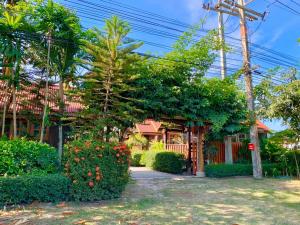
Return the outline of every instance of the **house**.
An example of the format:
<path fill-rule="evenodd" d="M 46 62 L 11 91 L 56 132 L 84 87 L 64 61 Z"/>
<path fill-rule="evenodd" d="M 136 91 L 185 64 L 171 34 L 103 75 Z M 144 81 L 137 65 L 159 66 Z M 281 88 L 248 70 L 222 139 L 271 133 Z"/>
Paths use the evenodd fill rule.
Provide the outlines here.
<path fill-rule="evenodd" d="M 157 141 L 162 141 L 165 145 L 166 150 L 182 153 L 187 156 L 189 147 L 188 144 L 188 137 L 189 133 L 187 129 L 179 126 L 167 124 L 160 122 L 155 121 L 151 119 L 146 119 L 143 123 L 137 124 L 135 126 L 134 132 L 142 134 L 150 142 L 154 140 Z M 231 157 L 233 162 L 238 160 L 238 153 L 242 146 L 243 141 L 249 138 L 249 135 L 244 133 L 239 133 L 234 135 L 230 136 L 231 150 L 232 152 Z M 226 160 L 225 142 L 215 141 L 211 143 L 218 149 L 218 151 L 211 160 L 216 163 L 224 163 Z M 258 133 L 260 139 L 266 138 L 270 130 L 266 125 L 257 119 Z"/>
<path fill-rule="evenodd" d="M 29 84 L 21 84 L 19 89 L 16 94 L 17 130 L 17 136 L 26 136 L 30 138 L 38 139 L 40 135 L 41 129 L 42 118 L 44 107 L 45 85 L 40 85 L 33 83 Z M 59 119 L 59 89 L 58 85 L 49 85 L 49 92 L 48 102 L 49 110 L 49 117 L 50 123 L 46 128 L 44 141 L 57 148 L 58 138 L 58 128 L 57 123 Z M 6 136 L 11 137 L 13 136 L 13 118 L 12 114 L 13 110 L 12 98 L 12 94 L 8 91 L 4 82 L 0 80 L 0 114 L 3 119 L 3 113 L 6 103 L 5 129 L 4 129 Z M 64 101 L 65 105 L 64 116 L 69 119 L 82 109 L 82 104 L 78 101 L 72 101 L 66 95 Z M 69 130 L 69 126 L 64 126 L 64 133 Z M 1 118 L 0 130 L 2 130 L 2 120 Z"/>

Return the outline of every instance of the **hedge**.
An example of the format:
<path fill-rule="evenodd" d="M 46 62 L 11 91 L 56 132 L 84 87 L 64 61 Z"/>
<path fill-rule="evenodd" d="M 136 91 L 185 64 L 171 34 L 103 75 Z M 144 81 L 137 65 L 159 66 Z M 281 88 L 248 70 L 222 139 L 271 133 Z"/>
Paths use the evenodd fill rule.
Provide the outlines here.
<path fill-rule="evenodd" d="M 145 151 L 141 158 L 141 164 L 158 171 L 170 173 L 181 173 L 184 165 L 185 165 L 184 160 L 184 156 L 181 154 L 176 153 L 167 151 L 159 150 L 148 150 L 150 151 Z"/>
<path fill-rule="evenodd" d="M 130 152 L 125 145 L 120 146 L 93 140 L 94 141 L 86 140 L 77 140 L 68 144 L 66 154 L 66 159 L 65 170 L 66 174 L 71 180 L 70 197 L 76 201 L 92 201 L 110 199 L 120 197 L 121 194 L 129 180 L 129 172 Z"/>
<path fill-rule="evenodd" d="M 57 202 L 61 201 L 68 200 L 69 192 L 70 182 L 68 178 L 61 174 L 49 174 L 45 175 L 28 175 L 13 177 L 0 177 L 0 206 L 6 205 L 30 203 L 34 201 L 45 202 Z"/>
<path fill-rule="evenodd" d="M 159 171 L 164 172 L 177 174 L 182 173 L 183 168 L 185 164 L 184 155 L 172 152 L 160 152 L 156 154 L 155 160 L 153 164 L 153 169 Z"/>
<path fill-rule="evenodd" d="M 212 165 L 207 165 L 205 168 L 205 172 L 207 177 L 218 177 L 216 178 L 235 176 L 250 176 L 254 173 L 253 172 L 252 164 L 210 164 Z M 267 176 L 279 176 L 278 171 L 280 171 L 279 165 L 277 164 L 263 164 L 263 174 Z"/>
<path fill-rule="evenodd" d="M 146 152 L 142 150 L 132 150 L 131 152 L 131 156 L 130 165 L 136 167 L 145 166 L 141 164 L 142 155 Z"/>
<path fill-rule="evenodd" d="M 33 141 L 29 141 L 25 139 L 16 139 L 12 140 L 0 140 L 0 176 L 7 175 L 20 175 L 34 172 L 38 171 L 42 171 L 46 173 L 57 173 L 58 169 L 58 158 L 56 149 L 46 144 L 41 143 Z"/>

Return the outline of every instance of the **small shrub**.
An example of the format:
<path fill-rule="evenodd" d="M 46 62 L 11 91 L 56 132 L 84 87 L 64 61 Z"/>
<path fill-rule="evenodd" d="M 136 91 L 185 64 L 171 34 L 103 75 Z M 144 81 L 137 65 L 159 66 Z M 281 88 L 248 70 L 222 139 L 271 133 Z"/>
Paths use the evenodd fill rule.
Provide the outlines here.
<path fill-rule="evenodd" d="M 54 202 L 63 201 L 68 199 L 69 193 L 70 182 L 68 178 L 60 174 L 49 174 L 45 175 L 27 175 L 15 177 L 4 177 L 0 178 L 0 206 L 6 205 L 30 203 L 34 201 L 45 202 Z"/>
<path fill-rule="evenodd" d="M 205 166 L 205 170 L 206 176 L 211 177 L 215 177 L 222 178 L 220 177 L 240 176 L 252 176 L 253 174 L 253 169 L 252 164 L 213 164 Z M 280 168 L 279 164 L 263 164 L 263 174 L 266 176 L 279 176 L 280 174 Z"/>
<path fill-rule="evenodd" d="M 114 146 L 109 143 L 105 143 L 97 141 L 82 140 L 78 140 L 70 143 L 67 148 L 65 169 L 67 176 L 71 179 L 72 185 L 71 183 L 70 193 L 73 200 L 80 201 L 91 201 L 116 198 L 120 196 L 126 185 L 129 179 L 129 171 L 128 173 L 130 157 L 130 151 L 125 146 Z"/>
<path fill-rule="evenodd" d="M 20 175 L 40 170 L 46 173 L 56 173 L 58 169 L 58 162 L 57 153 L 56 149 L 46 144 L 41 143 L 33 141 L 29 141 L 24 139 L 17 139 L 13 140 L 0 140 L 0 176 L 7 175 Z"/>
<path fill-rule="evenodd" d="M 164 143 L 161 141 L 153 141 L 150 143 L 150 147 L 149 150 L 152 151 L 164 151 L 165 149 Z"/>
<path fill-rule="evenodd" d="M 182 170 L 185 163 L 184 159 L 184 155 L 172 152 L 160 152 L 156 154 L 154 163 L 153 164 L 153 169 L 157 170 L 158 171 L 164 172 L 177 174 L 182 173 Z"/>
<path fill-rule="evenodd" d="M 147 150 L 149 151 L 144 151 L 146 152 L 142 155 L 141 160 L 141 164 L 147 167 L 152 168 L 153 168 L 153 163 L 154 165 L 156 155 L 161 152 L 164 152 L 161 150 Z"/>
<path fill-rule="evenodd" d="M 144 166 L 141 163 L 142 155 L 143 155 L 145 151 L 139 150 L 133 150 L 135 151 L 131 151 L 131 156 L 130 165 L 132 166 L 137 167 Z"/>

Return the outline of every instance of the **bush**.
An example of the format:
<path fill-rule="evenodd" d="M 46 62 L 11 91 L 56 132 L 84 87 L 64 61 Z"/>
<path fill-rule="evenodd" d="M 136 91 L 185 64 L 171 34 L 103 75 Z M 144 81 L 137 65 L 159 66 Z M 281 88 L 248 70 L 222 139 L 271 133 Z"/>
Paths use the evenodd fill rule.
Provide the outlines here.
<path fill-rule="evenodd" d="M 215 177 L 222 178 L 220 177 L 240 176 L 251 176 L 253 175 L 253 171 L 252 164 L 210 164 L 212 165 L 207 165 L 205 168 L 205 172 L 207 177 Z M 280 165 L 278 164 L 263 164 L 263 174 L 267 176 L 276 176 L 280 175 Z"/>
<path fill-rule="evenodd" d="M 150 147 L 149 150 L 152 151 L 164 151 L 165 149 L 164 143 L 161 141 L 153 141 L 150 143 Z"/>
<path fill-rule="evenodd" d="M 297 176 L 297 162 L 299 166 L 300 164 L 300 151 L 298 150 L 290 150 L 283 147 L 278 143 L 275 141 L 271 139 L 267 139 L 262 142 L 261 147 L 261 154 L 262 160 L 266 161 L 266 162 L 279 164 L 279 172 L 283 175 L 293 176 Z"/>
<path fill-rule="evenodd" d="M 143 155 L 145 151 L 139 150 L 133 150 L 135 151 L 131 151 L 131 156 L 130 165 L 132 166 L 137 167 L 144 166 L 141 163 L 142 155 Z"/>
<path fill-rule="evenodd" d="M 97 141 L 90 142 L 92 141 L 77 140 L 70 143 L 67 148 L 65 170 L 67 175 L 71 180 L 72 182 L 70 190 L 70 194 L 73 199 L 77 201 L 91 201 L 116 198 L 120 196 L 126 185 L 129 179 L 129 171 L 130 151 L 126 149 L 126 146 L 114 146 L 110 144 Z"/>
<path fill-rule="evenodd" d="M 46 173 L 56 173 L 58 169 L 58 161 L 56 149 L 46 144 L 41 143 L 33 141 L 29 141 L 24 139 L 17 139 L 13 140 L 0 140 L 0 176 L 7 175 L 20 175 L 33 172 L 31 171 L 43 171 Z"/>
<path fill-rule="evenodd" d="M 156 154 L 154 163 L 153 164 L 153 169 L 157 170 L 158 171 L 164 172 L 177 174 L 182 173 L 183 166 L 185 165 L 184 156 L 184 155 L 172 152 L 160 152 Z"/>
<path fill-rule="evenodd" d="M 6 205 L 19 204 L 30 203 L 34 201 L 45 202 L 54 202 L 63 201 L 68 199 L 70 182 L 68 178 L 60 174 L 49 174 L 45 175 L 27 175 L 15 177 L 4 177 L 0 178 L 0 206 Z"/>
<path fill-rule="evenodd" d="M 141 164 L 147 167 L 152 168 L 153 168 L 153 163 L 154 165 L 156 155 L 161 152 L 164 152 L 161 150 L 147 150 L 149 151 L 144 151 L 146 152 L 142 155 L 141 160 Z"/>

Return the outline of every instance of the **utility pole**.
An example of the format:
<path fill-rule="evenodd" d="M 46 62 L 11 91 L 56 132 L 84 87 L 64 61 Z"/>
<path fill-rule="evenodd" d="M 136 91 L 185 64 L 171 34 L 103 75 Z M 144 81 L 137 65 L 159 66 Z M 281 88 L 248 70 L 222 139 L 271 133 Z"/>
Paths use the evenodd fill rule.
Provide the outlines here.
<path fill-rule="evenodd" d="M 252 75 L 250 59 L 249 45 L 248 38 L 247 24 L 246 20 L 253 21 L 258 20 L 258 16 L 263 19 L 265 15 L 257 12 L 251 9 L 245 7 L 245 3 L 244 0 L 238 0 L 238 4 L 233 0 L 220 0 L 216 6 L 212 7 L 208 4 L 208 5 L 204 4 L 203 7 L 204 9 L 211 10 L 239 17 L 240 19 L 241 40 L 243 56 L 244 66 L 243 64 L 246 88 L 247 100 L 247 104 L 250 115 L 250 120 L 251 124 L 250 131 L 250 141 L 255 147 L 253 151 L 251 151 L 253 168 L 253 177 L 258 179 L 262 178 L 262 171 L 259 142 L 257 130 L 255 109 L 254 102 Z"/>
<path fill-rule="evenodd" d="M 224 47 L 225 42 L 224 31 L 223 13 L 219 11 L 218 14 L 218 24 L 219 34 L 219 38 L 221 42 L 222 46 L 220 50 L 220 55 L 221 73 L 221 77 L 223 81 L 227 75 L 226 62 L 226 55 Z M 222 0 L 218 0 L 219 5 L 220 4 Z"/>

